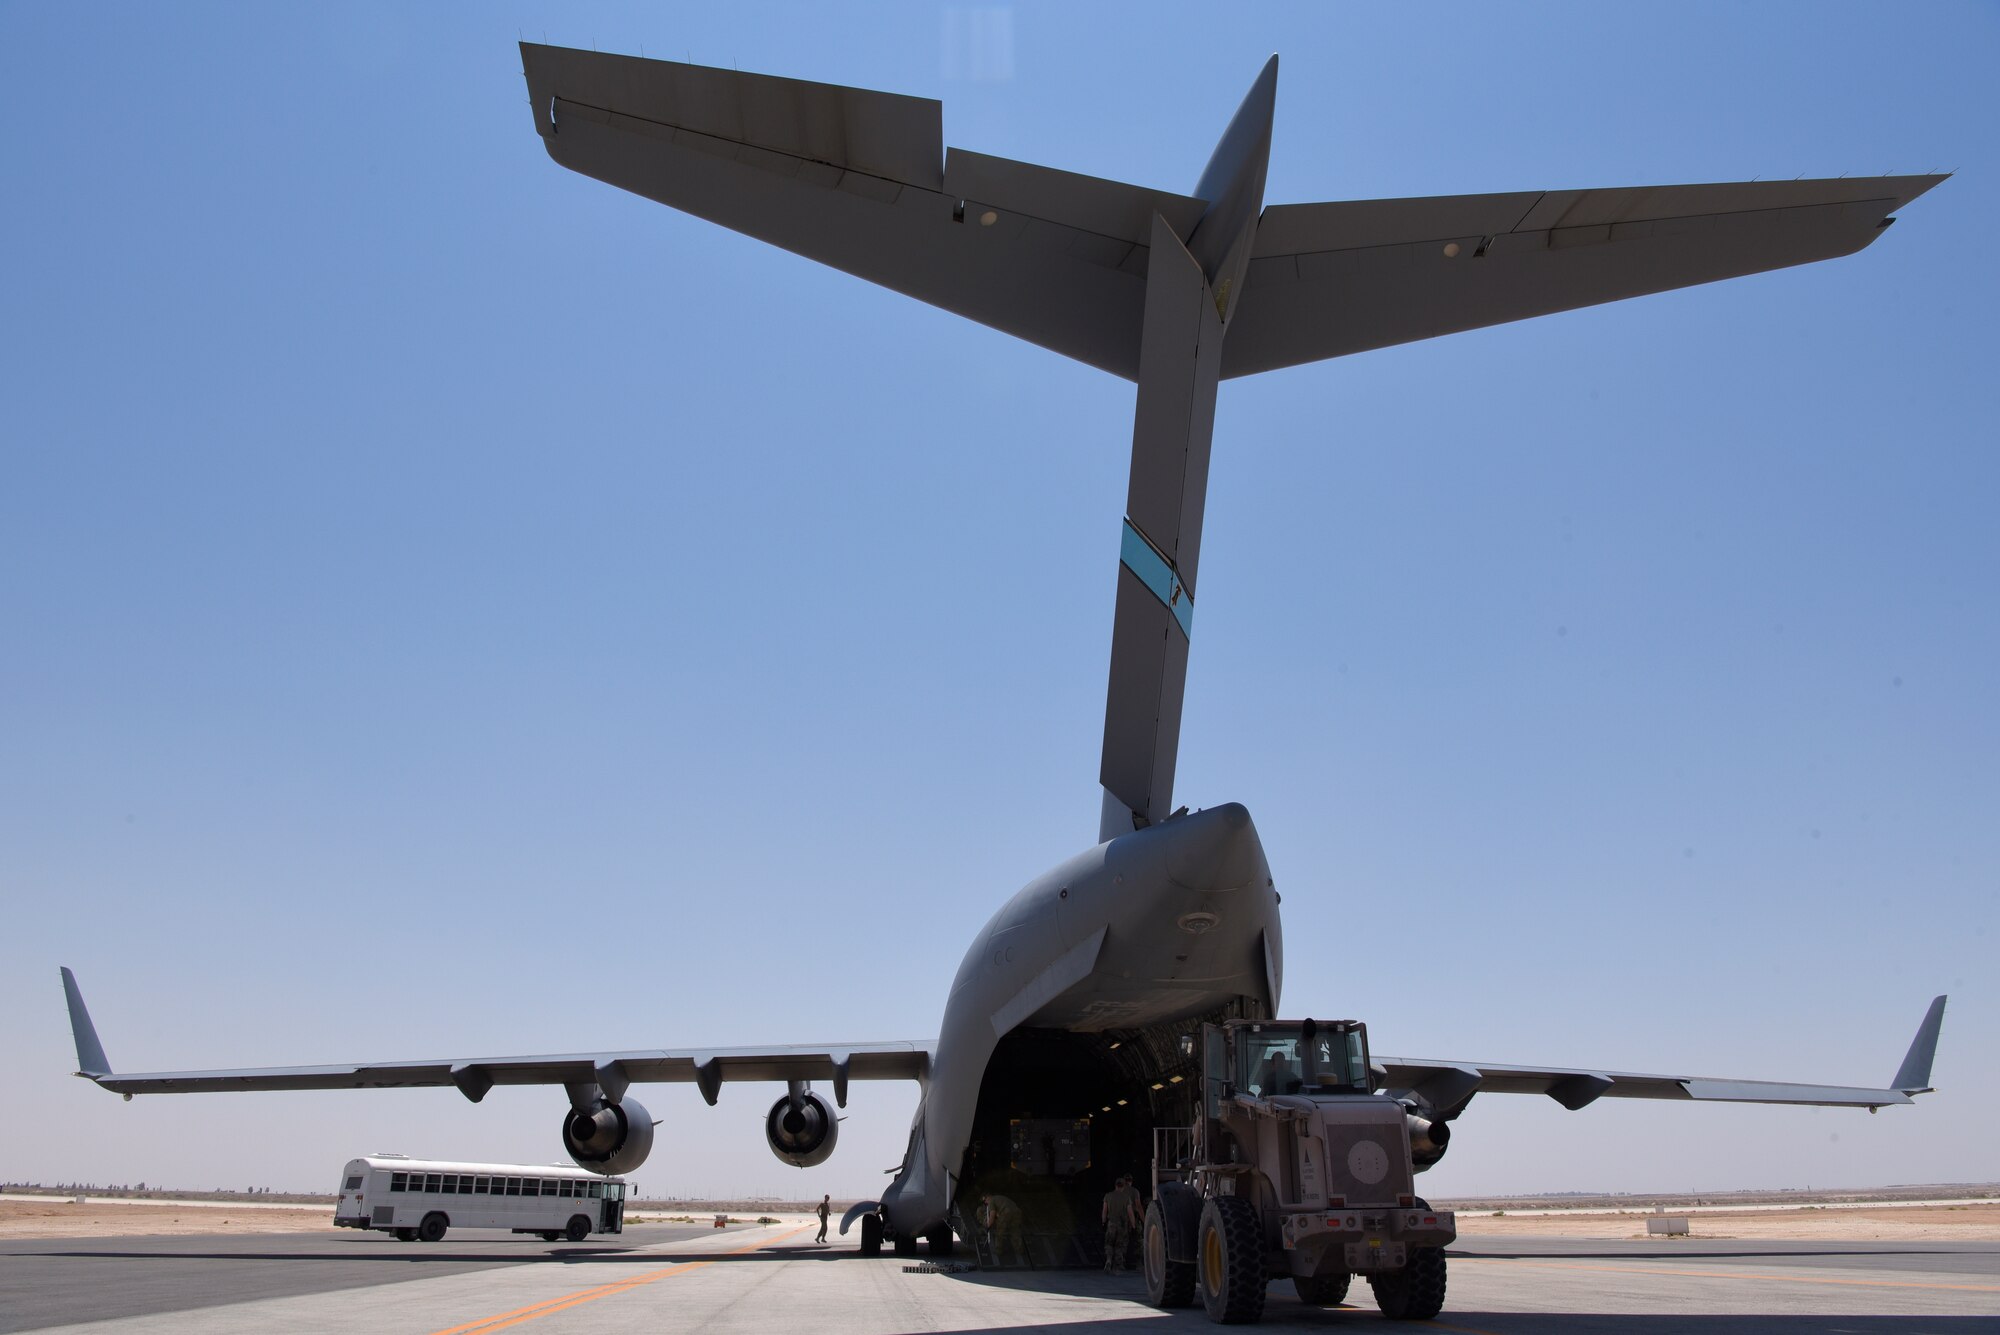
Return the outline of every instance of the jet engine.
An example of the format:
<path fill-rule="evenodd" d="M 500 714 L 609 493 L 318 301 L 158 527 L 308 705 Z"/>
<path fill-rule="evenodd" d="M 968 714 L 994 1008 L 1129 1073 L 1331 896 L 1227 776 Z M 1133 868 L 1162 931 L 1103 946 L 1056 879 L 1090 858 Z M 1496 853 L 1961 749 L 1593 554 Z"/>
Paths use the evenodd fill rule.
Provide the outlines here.
<path fill-rule="evenodd" d="M 831 1155 L 837 1139 L 838 1121 L 832 1109 L 822 1097 L 807 1089 L 781 1096 L 767 1114 L 765 1129 L 768 1143 L 774 1154 L 782 1161 L 801 1168 L 819 1165 Z"/>
<path fill-rule="evenodd" d="M 1444 1157 L 1451 1135 L 1449 1124 L 1442 1120 L 1431 1120 L 1409 1113 L 1406 1118 L 1413 1166 L 1420 1171 L 1434 1165 Z"/>
<path fill-rule="evenodd" d="M 634 1099 L 627 1097 L 614 1103 L 599 1097 L 589 1111 L 572 1110 L 565 1118 L 562 1135 L 565 1150 L 581 1168 L 607 1175 L 622 1175 L 634 1171 L 646 1160 L 652 1147 L 654 1124 L 648 1111 Z"/>

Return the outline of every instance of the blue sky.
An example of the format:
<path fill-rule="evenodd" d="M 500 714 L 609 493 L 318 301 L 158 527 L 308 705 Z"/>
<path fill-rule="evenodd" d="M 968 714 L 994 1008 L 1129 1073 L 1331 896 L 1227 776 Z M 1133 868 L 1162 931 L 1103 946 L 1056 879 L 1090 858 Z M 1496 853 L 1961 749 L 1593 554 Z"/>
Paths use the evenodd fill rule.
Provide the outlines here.
<path fill-rule="evenodd" d="M 514 44 L 521 36 L 941 98 L 948 144 L 1184 191 L 1267 55 L 1283 57 L 1268 202 L 1956 169 L 1859 257 L 1231 382 L 1221 393 L 1178 800 L 1251 806 L 1285 895 L 1288 1011 L 1368 1018 L 1379 1052 L 1855 1083 L 1886 1079 L 1931 995 L 1952 992 L 1934 1098 L 1885 1115 L 1480 1098 L 1429 1193 L 2000 1180 L 1986 1121 L 1999 1094 L 2000 746 L 1992 263 L 1999 8 L 1805 5 L 1268 8 L 1238 23 L 1205 6 L 0 6 L 0 66 L 14 91 L 0 332 L 0 1063 L 3 1177 L 325 1187 L 341 1159 L 373 1149 L 543 1161 L 557 1155 L 558 1093 L 500 1089 L 476 1109 L 448 1091 L 118 1101 L 74 1079 L 55 965 L 78 969 L 113 1063 L 129 1069 L 931 1035 L 964 945 L 1007 893 L 1089 842 L 1132 399 L 1127 383 L 556 168 L 533 133 Z M 868 1194 L 902 1153 L 913 1091 L 858 1089 L 834 1159 L 802 1174 L 771 1159 L 756 1129 L 773 1090 L 647 1092 L 665 1138 L 639 1179 L 649 1191 Z"/>

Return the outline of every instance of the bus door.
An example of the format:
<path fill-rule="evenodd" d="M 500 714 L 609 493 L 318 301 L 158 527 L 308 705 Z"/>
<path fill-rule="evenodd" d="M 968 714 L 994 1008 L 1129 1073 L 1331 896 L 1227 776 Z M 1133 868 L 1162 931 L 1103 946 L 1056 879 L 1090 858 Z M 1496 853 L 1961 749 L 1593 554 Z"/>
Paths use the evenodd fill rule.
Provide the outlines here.
<path fill-rule="evenodd" d="M 622 1219 L 625 1184 L 621 1182 L 604 1182 L 601 1219 L 601 1231 L 614 1234 L 622 1232 Z"/>

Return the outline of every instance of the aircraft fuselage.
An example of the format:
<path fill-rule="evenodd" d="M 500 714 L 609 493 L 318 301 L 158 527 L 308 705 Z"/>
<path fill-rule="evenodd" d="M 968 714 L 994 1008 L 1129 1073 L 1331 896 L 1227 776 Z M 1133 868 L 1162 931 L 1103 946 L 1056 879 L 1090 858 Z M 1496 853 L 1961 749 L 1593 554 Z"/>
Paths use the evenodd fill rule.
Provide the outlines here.
<path fill-rule="evenodd" d="M 896 1233 L 922 1235 L 947 1216 L 972 1130 L 988 1065 L 1001 1041 L 1016 1030 L 1051 1030 L 1098 1036 L 1203 1016 L 1247 1001 L 1275 1014 L 1283 964 L 1277 893 L 1256 827 L 1244 806 L 1230 804 L 1176 817 L 1091 847 L 1029 883 L 996 912 L 974 940 L 954 979 L 903 1168 L 883 1197 L 882 1210 Z"/>

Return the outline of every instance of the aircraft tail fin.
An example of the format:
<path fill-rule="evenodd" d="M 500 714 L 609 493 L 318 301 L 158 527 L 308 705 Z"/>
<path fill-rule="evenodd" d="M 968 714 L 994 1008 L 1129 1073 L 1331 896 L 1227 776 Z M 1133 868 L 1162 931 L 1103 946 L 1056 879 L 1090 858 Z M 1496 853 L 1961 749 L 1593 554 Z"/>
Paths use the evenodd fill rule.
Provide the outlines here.
<path fill-rule="evenodd" d="M 1903 1060 L 1889 1086 L 1906 1094 L 1929 1092 L 1932 1067 L 1947 997 L 1941 994 L 1933 1000 Z"/>
<path fill-rule="evenodd" d="M 79 1067 L 77 1074 L 93 1080 L 112 1073 L 110 1066 L 73 974 L 68 967 L 61 967 L 60 971 L 64 987 Z"/>

